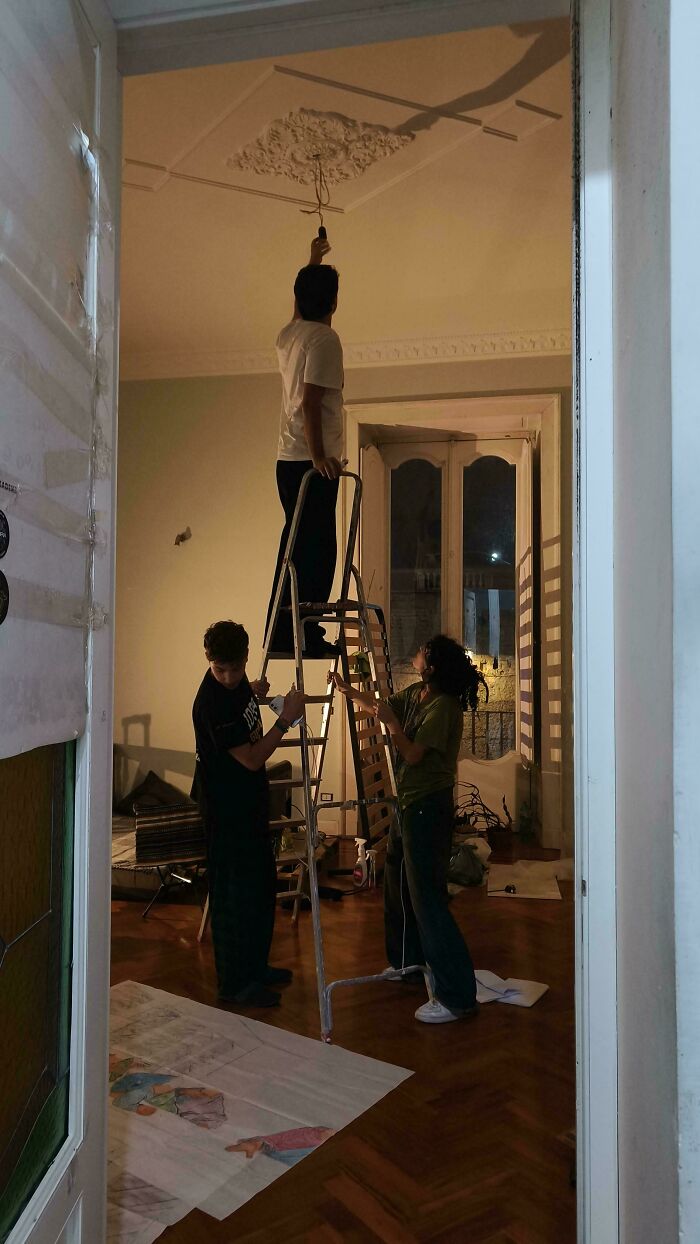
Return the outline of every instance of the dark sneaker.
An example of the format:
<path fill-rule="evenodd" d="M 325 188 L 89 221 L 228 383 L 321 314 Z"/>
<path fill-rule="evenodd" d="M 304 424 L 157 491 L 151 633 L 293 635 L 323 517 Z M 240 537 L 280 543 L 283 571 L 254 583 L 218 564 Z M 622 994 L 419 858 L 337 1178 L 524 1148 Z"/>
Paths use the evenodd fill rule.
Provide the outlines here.
<path fill-rule="evenodd" d="M 290 984 L 293 979 L 293 974 L 290 969 L 277 967 L 268 966 L 265 973 L 264 980 L 265 984 L 270 986 Z"/>

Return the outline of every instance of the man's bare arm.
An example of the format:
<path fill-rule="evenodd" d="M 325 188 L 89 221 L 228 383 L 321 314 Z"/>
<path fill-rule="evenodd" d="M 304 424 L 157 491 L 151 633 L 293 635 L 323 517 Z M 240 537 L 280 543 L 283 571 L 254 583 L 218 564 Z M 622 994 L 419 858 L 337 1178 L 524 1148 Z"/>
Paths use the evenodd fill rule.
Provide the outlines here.
<path fill-rule="evenodd" d="M 342 470 L 342 466 L 338 459 L 326 457 L 323 443 L 322 422 L 322 399 L 325 387 L 304 382 L 303 390 L 302 407 L 305 435 L 311 459 L 315 468 L 320 471 L 322 475 L 331 480 L 338 478 Z"/>

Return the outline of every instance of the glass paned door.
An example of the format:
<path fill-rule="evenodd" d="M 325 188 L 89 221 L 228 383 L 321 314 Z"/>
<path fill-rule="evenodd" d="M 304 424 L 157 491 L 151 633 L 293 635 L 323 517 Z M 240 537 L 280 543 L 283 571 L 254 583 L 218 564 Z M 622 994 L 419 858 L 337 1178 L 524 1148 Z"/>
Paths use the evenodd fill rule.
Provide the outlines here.
<path fill-rule="evenodd" d="M 463 757 L 481 761 L 530 758 L 532 731 L 532 548 L 531 447 L 527 434 L 492 439 L 481 438 L 381 444 L 380 449 L 388 481 L 388 614 L 392 660 L 397 688 L 414 679 L 411 660 L 419 645 L 441 629 L 461 639 L 489 685 L 489 702 L 465 717 Z"/>
<path fill-rule="evenodd" d="M 0 1137 L 0 1241 L 4 1238 L 67 1136 L 70 1036 L 72 934 L 72 862 L 75 744 L 55 744 L 0 761 L 0 873 L 13 884 L 4 888 L 0 919 Z"/>
<path fill-rule="evenodd" d="M 412 659 L 418 648 L 426 639 L 442 630 L 444 619 L 443 566 L 446 450 L 444 446 L 421 446 L 413 453 L 413 447 L 399 446 L 383 447 L 390 474 L 389 489 L 390 535 L 389 570 L 390 597 L 389 630 L 395 685 L 399 688 L 413 680 Z"/>
<path fill-rule="evenodd" d="M 515 748 L 515 721 L 517 688 L 516 641 L 516 466 L 497 455 L 484 455 L 461 468 L 462 497 L 462 642 L 485 678 L 489 688 L 489 703 L 467 717 L 465 743 L 473 755 L 486 760 L 500 757 Z"/>

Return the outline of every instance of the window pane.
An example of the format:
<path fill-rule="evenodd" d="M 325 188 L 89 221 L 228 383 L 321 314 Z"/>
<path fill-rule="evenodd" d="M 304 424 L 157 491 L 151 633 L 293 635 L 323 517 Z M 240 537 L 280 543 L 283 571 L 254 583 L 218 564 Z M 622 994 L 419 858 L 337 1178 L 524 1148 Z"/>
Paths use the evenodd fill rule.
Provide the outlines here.
<path fill-rule="evenodd" d="M 412 459 L 391 471 L 391 591 L 390 646 L 396 686 L 401 687 L 412 678 L 411 660 L 420 645 L 441 629 L 441 548 L 442 470 L 424 459 Z"/>
<path fill-rule="evenodd" d="M 483 674 L 489 687 L 489 703 L 475 714 L 465 716 L 465 743 L 468 750 L 483 759 L 495 759 L 515 747 L 516 664 L 515 659 L 515 597 L 516 577 L 515 556 L 516 468 L 499 457 L 485 455 L 463 470 L 463 642 Z"/>
<path fill-rule="evenodd" d="M 74 744 L 44 747 L 0 761 L 0 1046 L 4 1055 L 0 1063 L 0 1239 L 4 1239 L 67 1135 L 70 1022 L 70 967 L 72 948 L 72 852 Z"/>

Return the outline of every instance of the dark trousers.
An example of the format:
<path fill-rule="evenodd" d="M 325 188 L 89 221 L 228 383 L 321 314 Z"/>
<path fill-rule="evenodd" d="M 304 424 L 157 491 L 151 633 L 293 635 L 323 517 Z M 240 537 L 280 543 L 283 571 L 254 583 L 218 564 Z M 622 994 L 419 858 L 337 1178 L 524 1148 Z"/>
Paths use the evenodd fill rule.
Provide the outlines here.
<path fill-rule="evenodd" d="M 434 975 L 436 996 L 449 1010 L 459 1011 L 471 1008 L 476 1002 L 476 982 L 470 953 L 448 906 L 447 875 L 451 853 L 454 818 L 454 791 L 450 788 L 421 798 L 402 812 L 400 825 L 395 820 L 390 832 L 385 867 L 384 893 L 385 934 L 387 956 L 393 968 L 428 963 Z"/>
<path fill-rule="evenodd" d="M 335 515 L 339 481 L 331 481 L 316 475 L 310 480 L 292 559 L 297 575 L 300 601 L 328 602 L 334 577 L 337 551 Z M 285 517 L 266 623 L 266 632 L 270 621 L 278 577 L 283 561 L 290 529 L 303 476 L 314 464 L 310 461 L 277 461 L 277 486 Z M 280 614 L 272 645 L 273 649 L 291 652 L 293 645 L 293 633 L 291 615 L 288 611 Z M 309 622 L 305 628 L 306 648 L 311 649 L 323 642 L 324 632 L 318 623 Z M 282 599 L 282 605 L 289 605 L 291 598 L 288 578 Z"/>
<path fill-rule="evenodd" d="M 254 823 L 245 824 L 228 819 L 217 823 L 209 822 L 208 877 L 212 939 L 219 993 L 231 997 L 251 983 L 264 981 L 273 934 L 276 900 L 276 867 L 271 839 L 266 828 Z"/>

